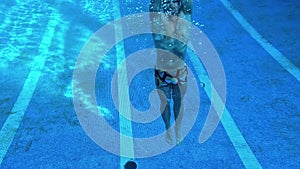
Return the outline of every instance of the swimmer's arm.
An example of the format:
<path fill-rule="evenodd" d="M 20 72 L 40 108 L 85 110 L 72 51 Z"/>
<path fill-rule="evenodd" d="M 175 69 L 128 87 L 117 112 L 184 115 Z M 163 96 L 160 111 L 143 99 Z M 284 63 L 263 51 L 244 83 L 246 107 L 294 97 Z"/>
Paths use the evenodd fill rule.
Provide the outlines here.
<path fill-rule="evenodd" d="M 180 16 L 183 19 L 189 21 L 188 24 L 182 20 L 179 21 L 177 25 L 178 35 L 179 35 L 179 39 L 187 43 L 188 40 L 190 36 L 190 32 L 192 16 L 193 8 L 193 0 L 182 0 L 182 4 Z"/>
<path fill-rule="evenodd" d="M 193 7 L 193 0 L 182 0 L 182 10 L 185 14 L 186 15 L 190 15 L 191 16 L 192 15 Z"/>
<path fill-rule="evenodd" d="M 149 12 L 159 12 L 161 9 L 161 0 L 150 0 Z"/>
<path fill-rule="evenodd" d="M 150 13 L 150 23 L 152 32 L 158 32 L 163 33 L 165 29 L 165 27 L 163 27 L 162 21 L 160 15 L 154 14 L 155 13 Z M 161 12 L 161 0 L 150 0 L 149 12 Z M 162 35 L 160 34 L 156 34 L 154 33 L 152 34 L 154 41 L 160 41 L 162 39 Z"/>

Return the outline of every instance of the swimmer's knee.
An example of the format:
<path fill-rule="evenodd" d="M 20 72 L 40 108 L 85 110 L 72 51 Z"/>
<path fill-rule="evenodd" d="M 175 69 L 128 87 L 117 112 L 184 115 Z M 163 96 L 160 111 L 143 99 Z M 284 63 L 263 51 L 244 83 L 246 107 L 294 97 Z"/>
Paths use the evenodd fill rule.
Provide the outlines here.
<path fill-rule="evenodd" d="M 165 104 L 169 105 L 171 101 L 171 99 L 166 99 L 165 102 Z"/>
<path fill-rule="evenodd" d="M 174 92 L 172 95 L 173 100 L 175 101 L 176 99 L 176 101 L 180 101 L 182 96 L 181 97 L 181 92 Z"/>
<path fill-rule="evenodd" d="M 171 99 L 166 99 L 162 101 L 161 102 L 161 107 L 168 106 L 170 106 Z"/>

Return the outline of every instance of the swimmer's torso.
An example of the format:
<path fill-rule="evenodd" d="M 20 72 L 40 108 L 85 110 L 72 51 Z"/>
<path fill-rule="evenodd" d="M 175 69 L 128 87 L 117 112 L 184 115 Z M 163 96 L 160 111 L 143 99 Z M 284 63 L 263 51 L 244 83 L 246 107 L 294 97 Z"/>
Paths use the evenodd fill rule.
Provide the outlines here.
<path fill-rule="evenodd" d="M 156 68 L 163 70 L 174 70 L 179 69 L 185 66 L 184 60 L 187 47 L 186 43 L 188 42 L 190 34 L 190 26 L 183 22 L 183 19 L 191 22 L 192 4 L 192 0 L 151 0 L 150 7 L 150 12 L 159 12 L 159 15 L 151 15 L 151 27 L 153 32 L 160 32 L 158 33 L 153 33 L 153 37 L 155 46 L 158 49 L 157 52 Z"/>

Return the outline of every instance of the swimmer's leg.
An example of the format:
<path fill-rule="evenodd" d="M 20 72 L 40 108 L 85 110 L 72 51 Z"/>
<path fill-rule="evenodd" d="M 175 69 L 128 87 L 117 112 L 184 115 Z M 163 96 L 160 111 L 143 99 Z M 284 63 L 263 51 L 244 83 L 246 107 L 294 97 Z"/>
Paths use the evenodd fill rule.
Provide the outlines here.
<path fill-rule="evenodd" d="M 186 91 L 187 85 L 187 83 L 183 83 L 185 84 L 178 86 L 180 85 L 173 85 L 172 97 L 174 102 L 174 108 L 175 124 L 174 129 L 175 127 L 176 140 L 176 144 L 179 144 L 182 140 L 181 129 L 181 125 L 184 112 L 183 99 L 183 97 Z"/>
<path fill-rule="evenodd" d="M 166 141 L 170 144 L 174 143 L 173 142 L 172 135 L 172 131 L 170 127 L 170 108 L 171 90 L 171 86 L 170 85 L 166 86 L 157 88 L 161 90 L 158 93 L 161 101 L 160 110 L 161 111 L 163 120 L 165 124 L 166 130 Z"/>

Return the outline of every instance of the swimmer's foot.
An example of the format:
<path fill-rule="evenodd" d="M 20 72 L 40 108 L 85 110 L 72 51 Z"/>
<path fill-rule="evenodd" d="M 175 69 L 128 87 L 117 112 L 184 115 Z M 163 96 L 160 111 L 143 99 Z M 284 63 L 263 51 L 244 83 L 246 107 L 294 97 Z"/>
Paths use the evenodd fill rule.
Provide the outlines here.
<path fill-rule="evenodd" d="M 176 144 L 178 145 L 181 144 L 181 143 L 183 140 L 180 129 L 181 128 L 175 127 L 176 140 Z"/>
<path fill-rule="evenodd" d="M 172 134 L 172 130 L 171 129 L 167 129 L 169 130 L 166 130 L 166 142 L 171 145 L 173 144 Z"/>

